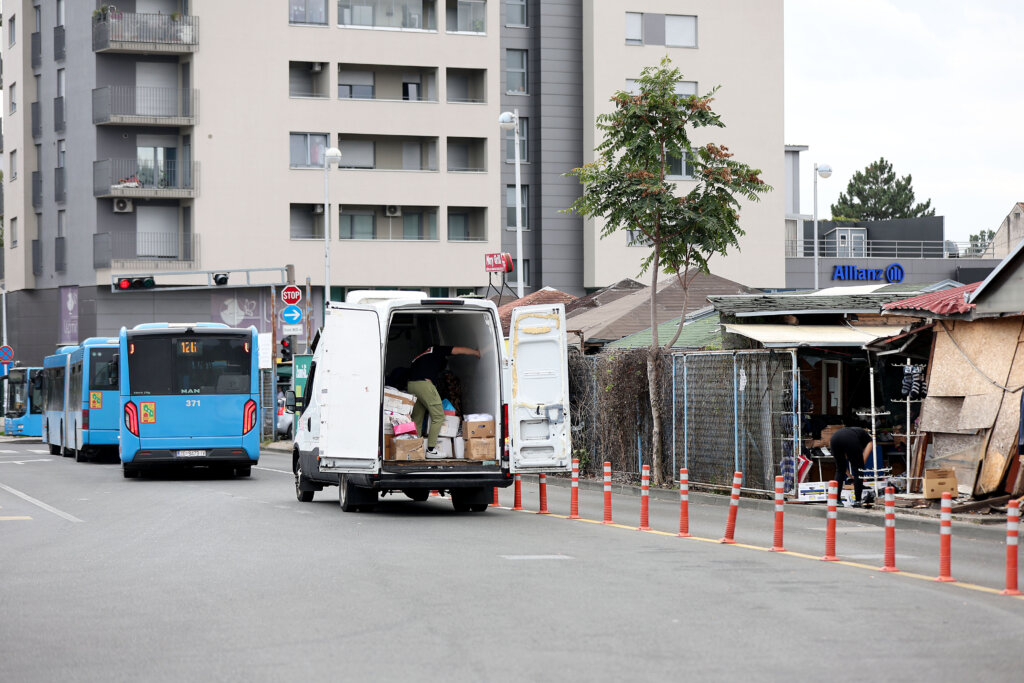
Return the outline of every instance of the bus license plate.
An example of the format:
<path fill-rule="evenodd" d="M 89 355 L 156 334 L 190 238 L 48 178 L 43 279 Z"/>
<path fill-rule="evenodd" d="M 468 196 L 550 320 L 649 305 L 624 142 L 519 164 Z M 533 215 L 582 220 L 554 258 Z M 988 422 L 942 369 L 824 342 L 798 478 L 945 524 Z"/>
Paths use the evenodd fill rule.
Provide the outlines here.
<path fill-rule="evenodd" d="M 180 450 L 176 452 L 177 457 L 202 457 L 206 455 L 206 450 Z"/>

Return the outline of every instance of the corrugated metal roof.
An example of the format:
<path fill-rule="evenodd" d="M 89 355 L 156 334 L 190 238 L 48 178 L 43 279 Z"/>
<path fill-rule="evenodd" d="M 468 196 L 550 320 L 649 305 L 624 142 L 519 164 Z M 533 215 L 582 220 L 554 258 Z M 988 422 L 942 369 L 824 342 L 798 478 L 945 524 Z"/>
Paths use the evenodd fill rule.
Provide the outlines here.
<path fill-rule="evenodd" d="M 904 292 L 869 293 L 845 295 L 794 294 L 708 296 L 708 300 L 720 312 L 741 317 L 750 316 L 813 313 L 878 313 L 883 305 L 907 298 L 912 293 Z"/>
<path fill-rule="evenodd" d="M 941 315 L 953 315 L 966 313 L 975 308 L 975 304 L 967 302 L 968 296 L 980 286 L 981 282 L 970 284 L 942 291 L 934 292 L 889 303 L 883 307 L 888 311 L 904 311 L 929 312 Z"/>
<path fill-rule="evenodd" d="M 903 329 L 899 326 L 863 326 L 853 327 L 841 325 L 793 325 L 771 324 L 724 324 L 725 332 L 737 334 L 753 339 L 770 348 L 789 348 L 803 345 L 814 346 L 853 346 L 858 347 L 880 338 L 892 336 Z"/>

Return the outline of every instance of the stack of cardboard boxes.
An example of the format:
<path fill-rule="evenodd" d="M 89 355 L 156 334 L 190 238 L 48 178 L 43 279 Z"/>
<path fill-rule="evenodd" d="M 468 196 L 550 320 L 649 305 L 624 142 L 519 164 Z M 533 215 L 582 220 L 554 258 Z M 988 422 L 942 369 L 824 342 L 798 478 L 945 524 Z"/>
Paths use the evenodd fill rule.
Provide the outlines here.
<path fill-rule="evenodd" d="M 494 460 L 496 456 L 495 423 L 494 419 L 470 419 L 478 417 L 470 415 L 463 423 L 462 436 L 465 440 L 465 458 L 475 460 Z"/>
<path fill-rule="evenodd" d="M 385 447 L 384 460 L 417 460 L 425 458 L 425 440 L 417 436 L 415 424 L 411 420 L 411 414 L 416 401 L 415 396 L 390 387 L 384 387 L 384 415 Z"/>

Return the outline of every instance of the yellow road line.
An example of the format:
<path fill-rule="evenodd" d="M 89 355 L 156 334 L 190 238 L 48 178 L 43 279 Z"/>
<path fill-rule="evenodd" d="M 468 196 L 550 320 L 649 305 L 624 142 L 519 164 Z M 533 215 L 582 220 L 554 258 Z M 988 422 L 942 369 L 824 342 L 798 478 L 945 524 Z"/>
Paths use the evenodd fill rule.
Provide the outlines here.
<path fill-rule="evenodd" d="M 510 507 L 500 506 L 504 509 L 547 517 L 562 519 L 624 529 L 640 530 L 636 527 L 614 523 L 606 524 L 602 521 L 583 518 L 570 519 L 567 515 L 550 514 L 540 515 L 536 511 L 528 510 L 514 510 Z M 734 547 L 767 552 L 772 552 L 769 547 L 737 543 L 725 544 L 719 539 L 705 538 L 691 535 L 682 539 L 701 541 L 718 545 L 730 545 Z M 952 586 L 1001 596 L 1002 590 L 970 583 L 956 581 L 945 584 Z M 935 577 L 901 570 L 897 572 L 886 572 L 888 575 L 938 583 Z M 829 563 L 880 572 L 881 567 L 843 560 L 836 560 Z M 818 561 L 823 561 L 821 556 L 817 556 L 789 551 L 774 552 L 774 554 Z M 650 529 L 643 532 L 649 534 L 673 537 L 679 537 L 674 533 Z M 1005 596 L 1015 598 L 1019 600 L 1024 600 L 1024 596 Z"/>

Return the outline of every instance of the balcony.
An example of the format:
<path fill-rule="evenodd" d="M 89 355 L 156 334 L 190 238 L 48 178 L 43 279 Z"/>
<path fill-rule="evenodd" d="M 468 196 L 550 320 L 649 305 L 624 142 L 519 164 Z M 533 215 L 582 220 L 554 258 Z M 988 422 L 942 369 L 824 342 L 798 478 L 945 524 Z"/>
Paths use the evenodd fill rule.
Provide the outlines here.
<path fill-rule="evenodd" d="M 430 67 L 377 65 L 369 64 L 341 63 L 337 67 L 338 83 L 338 99 L 345 99 L 424 102 L 438 102 L 437 86 L 438 69 Z"/>
<path fill-rule="evenodd" d="M 31 175 L 32 193 L 32 205 L 34 209 L 41 209 L 42 205 L 42 179 L 40 171 L 33 171 Z"/>
<path fill-rule="evenodd" d="M 486 103 L 486 69 L 446 68 L 446 100 L 450 103 Z"/>
<path fill-rule="evenodd" d="M 194 16 L 128 13 L 117 10 L 109 10 L 100 14 L 93 22 L 93 51 L 104 53 L 161 53 L 182 54 L 197 51 L 199 43 L 199 19 Z"/>
<path fill-rule="evenodd" d="M 62 24 L 61 26 L 55 26 L 53 36 L 54 61 L 60 61 L 65 59 L 66 53 L 66 47 L 65 28 Z"/>
<path fill-rule="evenodd" d="M 368 170 L 437 171 L 437 138 L 425 137 L 340 135 L 338 141 L 339 147 L 344 152 L 338 168 Z"/>
<path fill-rule="evenodd" d="M 165 160 L 156 162 L 136 159 L 108 159 L 94 162 L 93 168 L 94 184 L 94 197 L 167 198 L 191 198 L 196 196 L 197 166 L 196 162 L 186 163 Z"/>
<path fill-rule="evenodd" d="M 483 242 L 487 240 L 486 219 L 486 207 L 462 207 L 450 206 L 448 210 L 447 241 L 452 242 Z"/>
<path fill-rule="evenodd" d="M 194 89 L 186 89 L 154 87 L 107 86 L 92 90 L 92 108 L 93 124 L 100 125 L 190 126 L 195 125 L 198 100 L 198 91 Z"/>
<path fill-rule="evenodd" d="M 66 269 L 66 238 L 62 236 L 55 238 L 54 261 L 54 270 L 57 272 L 64 272 Z"/>
<path fill-rule="evenodd" d="M 64 96 L 55 97 L 53 101 L 54 121 L 54 131 L 58 133 L 64 132 L 66 127 L 64 103 Z"/>
<path fill-rule="evenodd" d="M 54 169 L 54 201 L 59 202 L 66 202 L 65 167 L 58 167 Z"/>
<path fill-rule="evenodd" d="M 436 0 L 338 0 L 338 25 L 343 27 L 373 29 L 427 31 L 437 31 Z"/>
<path fill-rule="evenodd" d="M 174 270 L 198 268 L 200 264 L 199 235 L 181 233 L 174 235 L 159 233 L 135 232 L 118 232 L 93 234 L 93 265 L 95 269 L 112 268 L 147 271 L 158 270 Z"/>
<path fill-rule="evenodd" d="M 33 32 L 30 37 L 31 53 L 31 67 L 34 69 L 38 69 L 41 65 L 41 34 L 38 32 Z"/>
<path fill-rule="evenodd" d="M 474 172 L 478 173 L 486 171 L 486 146 L 487 140 L 483 138 L 466 138 L 448 137 L 447 142 L 447 171 L 452 172 Z"/>
<path fill-rule="evenodd" d="M 403 206 L 391 205 L 384 207 L 369 205 L 352 205 L 343 207 L 339 220 L 339 238 L 343 240 L 398 241 L 438 241 L 437 227 L 438 206 Z"/>
<path fill-rule="evenodd" d="M 31 103 L 30 107 L 31 111 L 31 129 L 33 138 L 37 138 L 41 137 L 42 131 L 41 110 L 40 103 L 37 101 Z"/>

